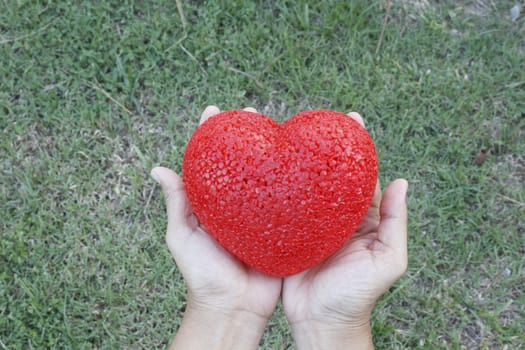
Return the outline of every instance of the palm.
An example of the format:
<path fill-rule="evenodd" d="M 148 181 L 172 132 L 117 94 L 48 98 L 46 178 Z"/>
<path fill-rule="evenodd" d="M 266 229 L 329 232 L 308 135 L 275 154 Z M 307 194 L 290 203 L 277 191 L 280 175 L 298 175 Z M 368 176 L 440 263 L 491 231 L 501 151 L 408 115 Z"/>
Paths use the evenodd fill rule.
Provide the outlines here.
<path fill-rule="evenodd" d="M 298 322 L 309 319 L 331 321 L 342 321 L 341 316 L 361 317 L 368 313 L 376 300 L 397 278 L 396 273 L 389 268 L 397 269 L 396 265 L 391 263 L 396 259 L 394 251 L 380 240 L 378 231 L 380 222 L 380 206 L 382 194 L 378 182 L 372 204 L 363 222 L 358 230 L 346 244 L 334 255 L 322 264 L 307 271 L 285 279 L 283 287 L 283 304 L 290 322 Z"/>
<path fill-rule="evenodd" d="M 230 255 L 215 241 L 209 235 L 197 222 L 192 213 L 187 219 L 193 226 L 187 227 L 189 231 L 183 242 L 179 242 L 182 248 L 174 256 L 182 271 L 188 284 L 188 288 L 194 302 L 215 308 L 223 308 L 228 309 L 232 307 L 254 312 L 263 315 L 271 315 L 281 291 L 281 280 L 267 276 L 247 266 Z"/>

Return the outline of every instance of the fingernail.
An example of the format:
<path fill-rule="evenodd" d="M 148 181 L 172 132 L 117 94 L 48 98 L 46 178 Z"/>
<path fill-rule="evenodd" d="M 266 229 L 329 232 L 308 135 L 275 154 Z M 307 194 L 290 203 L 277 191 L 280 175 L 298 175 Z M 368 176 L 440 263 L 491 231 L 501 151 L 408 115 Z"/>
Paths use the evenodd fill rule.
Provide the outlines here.
<path fill-rule="evenodd" d="M 357 122 L 363 127 L 365 128 L 365 126 L 364 121 L 362 117 L 359 113 L 355 112 L 350 112 L 346 114 L 348 115 Z"/>
<path fill-rule="evenodd" d="M 161 183 L 159 175 L 153 170 L 150 172 L 150 176 L 159 184 Z"/>

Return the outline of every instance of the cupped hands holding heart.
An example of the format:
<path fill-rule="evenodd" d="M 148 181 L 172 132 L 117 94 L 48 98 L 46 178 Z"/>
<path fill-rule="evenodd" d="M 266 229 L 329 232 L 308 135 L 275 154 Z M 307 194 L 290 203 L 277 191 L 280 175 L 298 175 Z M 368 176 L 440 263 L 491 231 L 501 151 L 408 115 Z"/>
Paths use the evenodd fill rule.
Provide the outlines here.
<path fill-rule="evenodd" d="M 252 108 L 221 113 L 217 107 L 210 106 L 202 113 L 200 125 L 188 145 L 183 166 L 184 181 L 171 170 L 159 166 L 151 171 L 152 177 L 160 183 L 166 198 L 168 221 L 166 239 L 170 250 L 187 283 L 188 303 L 182 323 L 172 344 L 173 349 L 256 348 L 266 324 L 281 297 L 284 309 L 299 348 L 336 349 L 351 344 L 356 348 L 371 348 L 370 314 L 375 302 L 407 269 L 406 233 L 406 180 L 399 179 L 391 183 L 383 195 L 377 178 L 377 161 L 373 143 L 364 129 L 362 118 L 356 113 L 342 114 L 330 111 L 303 112 L 281 125 L 259 114 Z"/>

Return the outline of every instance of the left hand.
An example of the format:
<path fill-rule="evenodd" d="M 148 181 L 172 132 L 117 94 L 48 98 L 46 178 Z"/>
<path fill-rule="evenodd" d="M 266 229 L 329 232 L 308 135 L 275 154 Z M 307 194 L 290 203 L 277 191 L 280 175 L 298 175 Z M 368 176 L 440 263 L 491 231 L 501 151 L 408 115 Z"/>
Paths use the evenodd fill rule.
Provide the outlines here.
<path fill-rule="evenodd" d="M 184 320 L 189 315 L 197 315 L 216 316 L 223 319 L 210 320 L 210 323 L 223 322 L 230 322 L 239 323 L 246 328 L 244 321 L 249 322 L 250 327 L 257 329 L 260 337 L 268 320 L 271 316 L 277 304 L 281 292 L 282 280 L 277 278 L 266 275 L 244 264 L 232 256 L 211 237 L 200 224 L 193 213 L 186 196 L 182 180 L 176 173 L 169 169 L 161 167 L 156 167 L 151 172 L 151 176 L 161 185 L 166 201 L 168 220 L 166 238 L 167 244 L 172 255 L 187 284 L 188 290 L 188 301 Z M 208 118 L 220 112 L 216 106 L 208 106 L 201 115 L 201 124 Z M 255 110 L 251 108 L 246 110 L 254 112 Z"/>

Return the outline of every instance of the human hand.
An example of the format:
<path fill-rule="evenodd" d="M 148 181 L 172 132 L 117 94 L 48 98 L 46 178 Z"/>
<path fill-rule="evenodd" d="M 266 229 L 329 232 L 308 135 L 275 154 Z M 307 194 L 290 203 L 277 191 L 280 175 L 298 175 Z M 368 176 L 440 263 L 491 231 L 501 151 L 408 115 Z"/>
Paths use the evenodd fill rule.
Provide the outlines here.
<path fill-rule="evenodd" d="M 172 170 L 157 166 L 151 172 L 151 176 L 161 185 L 166 201 L 168 221 L 166 239 L 170 251 L 187 284 L 188 292 L 187 305 L 183 321 L 172 344 L 172 349 L 178 348 L 205 349 L 256 348 L 266 324 L 275 309 L 281 292 L 282 280 L 261 273 L 239 261 L 220 246 L 202 227 L 193 213 L 185 195 L 182 179 Z M 220 112 L 216 106 L 208 106 L 201 115 L 200 125 L 210 117 Z M 244 110 L 255 112 L 252 107 Z"/>
<path fill-rule="evenodd" d="M 370 314 L 378 298 L 407 270 L 407 219 L 406 196 L 408 182 L 402 178 L 390 183 L 383 195 L 378 180 L 372 203 L 366 216 L 360 227 L 343 247 L 325 262 L 302 273 L 285 278 L 283 283 L 282 300 L 284 309 L 293 331 L 299 349 L 373 349 L 370 328 Z M 356 112 L 348 114 L 364 126 L 362 119 Z"/>

